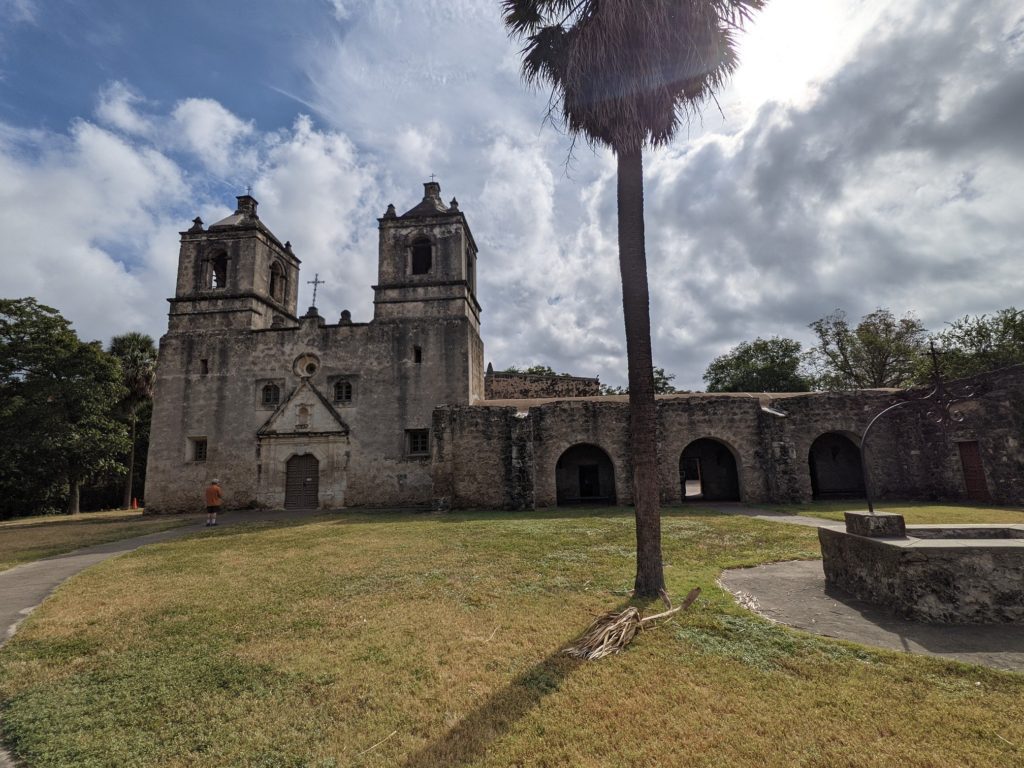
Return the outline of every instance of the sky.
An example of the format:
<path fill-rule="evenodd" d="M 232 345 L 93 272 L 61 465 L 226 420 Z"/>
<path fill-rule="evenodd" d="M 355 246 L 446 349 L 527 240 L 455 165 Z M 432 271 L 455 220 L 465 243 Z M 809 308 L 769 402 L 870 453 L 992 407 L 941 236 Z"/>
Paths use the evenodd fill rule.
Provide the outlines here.
<path fill-rule="evenodd" d="M 627 379 L 616 242 L 615 165 L 612 153 L 573 141 L 545 118 L 548 94 L 521 84 L 518 48 L 502 29 L 498 0 L 269 0 L 151 3 L 123 0 L 0 0 L 0 297 L 31 296 L 62 311 L 84 339 L 103 339 L 134 329 L 160 338 L 175 283 L 179 235 L 197 215 L 209 223 L 228 215 L 250 185 L 262 219 L 302 259 L 300 314 L 311 301 L 313 274 L 320 273 L 319 310 L 331 322 L 346 308 L 357 322 L 370 320 L 377 263 L 376 220 L 392 201 L 401 212 L 417 204 L 432 173 L 446 198 L 457 197 L 479 246 L 478 286 L 486 360 L 497 368 L 542 364 L 618 386 Z M 880 307 L 914 313 L 933 331 L 954 319 L 1024 304 L 1024 13 L 1016 0 L 815 0 L 771 0 L 741 38 L 741 66 L 725 90 L 667 146 L 645 154 L 645 210 L 655 364 L 674 374 L 677 388 L 700 389 L 707 364 L 742 341 L 779 335 L 813 342 L 808 324 L 839 308 L 854 320 Z"/>

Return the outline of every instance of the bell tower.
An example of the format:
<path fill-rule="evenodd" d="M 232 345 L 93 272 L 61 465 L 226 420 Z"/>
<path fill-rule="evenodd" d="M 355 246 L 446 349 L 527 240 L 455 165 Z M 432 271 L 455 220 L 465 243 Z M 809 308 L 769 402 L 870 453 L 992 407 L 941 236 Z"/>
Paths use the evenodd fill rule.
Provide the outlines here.
<path fill-rule="evenodd" d="M 189 230 L 182 232 L 175 297 L 171 300 L 169 332 L 220 329 L 256 329 L 297 322 L 296 314 L 300 263 L 288 243 L 282 244 L 257 216 L 257 201 L 250 194 L 237 197 L 237 209 L 233 214 L 206 228 L 198 216 Z"/>
<path fill-rule="evenodd" d="M 392 204 L 379 220 L 379 263 L 378 284 L 374 286 L 375 320 L 416 318 L 467 318 L 475 331 L 479 332 L 480 306 L 476 298 L 476 270 L 477 248 L 464 214 L 454 198 L 447 205 L 441 200 L 439 183 L 431 181 L 424 184 L 424 196 L 421 203 L 399 216 Z"/>

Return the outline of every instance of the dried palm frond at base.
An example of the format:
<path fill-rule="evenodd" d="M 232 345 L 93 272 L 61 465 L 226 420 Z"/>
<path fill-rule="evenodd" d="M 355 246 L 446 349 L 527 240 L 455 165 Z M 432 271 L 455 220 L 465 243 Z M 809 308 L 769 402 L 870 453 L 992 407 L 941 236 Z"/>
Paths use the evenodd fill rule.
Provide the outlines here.
<path fill-rule="evenodd" d="M 587 660 L 595 660 L 624 650 L 638 633 L 658 620 L 666 618 L 688 608 L 702 592 L 699 587 L 690 591 L 682 603 L 678 606 L 648 617 L 641 617 L 639 610 L 632 606 L 620 612 L 609 612 L 597 618 L 574 645 L 567 648 L 562 651 L 571 656 Z"/>

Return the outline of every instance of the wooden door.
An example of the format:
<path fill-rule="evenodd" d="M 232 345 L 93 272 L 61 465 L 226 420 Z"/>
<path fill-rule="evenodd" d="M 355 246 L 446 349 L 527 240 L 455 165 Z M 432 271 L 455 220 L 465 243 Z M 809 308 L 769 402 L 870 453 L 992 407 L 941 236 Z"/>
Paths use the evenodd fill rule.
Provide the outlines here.
<path fill-rule="evenodd" d="M 319 461 L 311 454 L 292 456 L 288 461 L 286 467 L 286 477 L 285 508 L 314 509 L 318 507 Z"/>
<path fill-rule="evenodd" d="M 991 498 L 987 485 L 979 447 L 976 441 L 958 443 L 966 490 L 968 499 L 977 501 L 990 502 Z"/>

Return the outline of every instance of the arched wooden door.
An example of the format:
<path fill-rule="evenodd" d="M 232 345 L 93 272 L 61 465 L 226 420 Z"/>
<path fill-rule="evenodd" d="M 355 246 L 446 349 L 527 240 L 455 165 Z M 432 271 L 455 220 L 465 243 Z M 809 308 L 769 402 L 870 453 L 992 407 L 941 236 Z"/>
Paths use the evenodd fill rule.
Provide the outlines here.
<path fill-rule="evenodd" d="M 286 509 L 318 509 L 319 463 L 315 456 L 307 454 L 293 456 L 288 460 L 286 466 L 286 478 L 285 501 L 284 505 Z"/>

